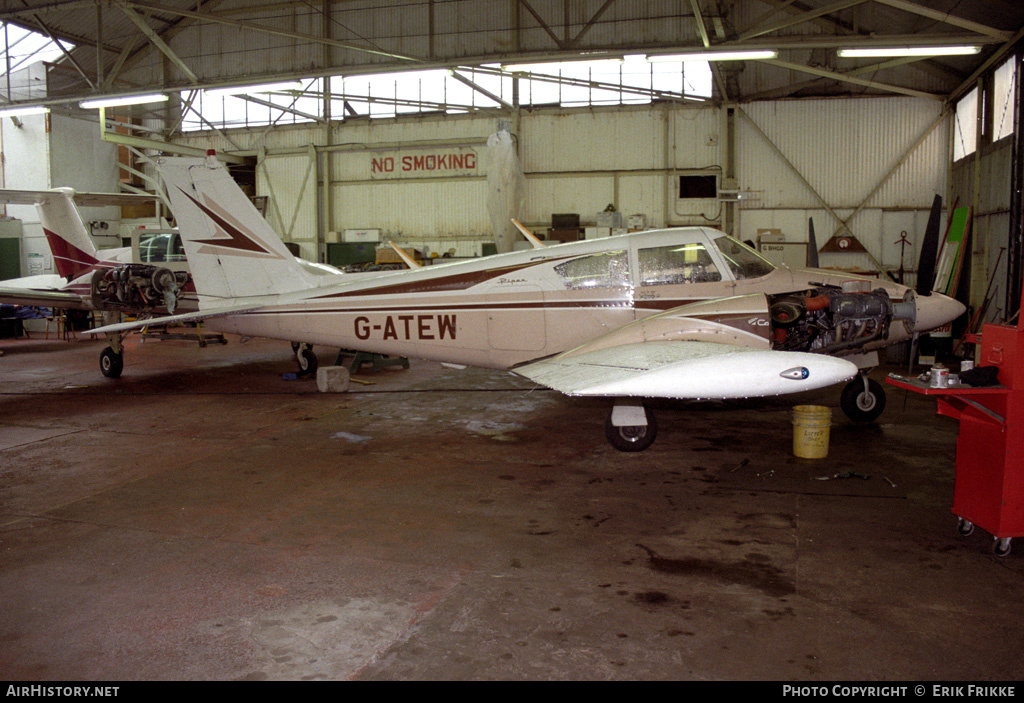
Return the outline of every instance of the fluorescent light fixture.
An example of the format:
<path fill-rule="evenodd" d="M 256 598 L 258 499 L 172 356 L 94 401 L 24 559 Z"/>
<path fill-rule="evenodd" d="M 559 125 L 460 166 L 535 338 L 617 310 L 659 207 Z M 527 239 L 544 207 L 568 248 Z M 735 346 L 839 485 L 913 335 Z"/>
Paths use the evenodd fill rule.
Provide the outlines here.
<path fill-rule="evenodd" d="M 972 55 L 980 52 L 981 47 L 976 45 L 965 45 L 961 46 L 899 47 L 855 48 L 837 50 L 837 56 L 844 58 L 891 57 L 928 56 Z"/>
<path fill-rule="evenodd" d="M 293 81 L 247 86 L 238 86 L 205 90 L 204 94 L 209 97 L 220 97 L 238 95 L 247 95 L 279 91 L 298 90 L 302 90 L 303 86 L 302 81 Z"/>
<path fill-rule="evenodd" d="M 0 109 L 0 118 L 5 117 L 9 117 L 24 116 L 36 114 L 44 114 L 49 112 L 50 108 L 42 106 L 25 106 L 23 107 L 15 107 L 4 109 Z"/>
<path fill-rule="evenodd" d="M 773 50 L 738 50 L 736 51 L 710 51 L 676 54 L 654 55 L 648 55 L 646 59 L 650 62 L 725 61 L 776 59 L 779 51 Z"/>
<path fill-rule="evenodd" d="M 82 109 L 95 109 L 109 107 L 151 103 L 167 101 L 169 97 L 165 94 L 148 94 L 144 95 L 124 96 L 101 99 L 83 101 L 78 104 Z"/>
<path fill-rule="evenodd" d="M 503 70 L 514 72 L 527 72 L 550 73 L 566 68 L 599 68 L 607 66 L 612 63 L 623 63 L 623 58 L 613 57 L 615 58 L 568 60 L 551 61 L 545 62 L 501 65 Z"/>

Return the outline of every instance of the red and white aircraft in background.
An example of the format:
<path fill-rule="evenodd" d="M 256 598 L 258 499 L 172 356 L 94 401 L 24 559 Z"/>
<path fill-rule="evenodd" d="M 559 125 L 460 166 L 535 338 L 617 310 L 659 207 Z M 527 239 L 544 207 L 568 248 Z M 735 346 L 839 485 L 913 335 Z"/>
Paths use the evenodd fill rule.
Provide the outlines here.
<path fill-rule="evenodd" d="M 0 189 L 0 204 L 35 204 L 58 274 L 44 274 L 0 281 L 0 302 L 21 305 L 122 313 L 146 316 L 198 310 L 198 299 L 190 278 L 187 261 L 177 231 L 149 230 L 135 234 L 135 246 L 98 250 L 76 206 L 91 207 L 134 204 L 153 200 L 157 196 L 125 193 L 79 193 L 67 187 L 43 191 Z M 311 274 L 341 274 L 337 268 L 296 259 Z M 149 238 L 140 245 L 139 235 Z"/>
<path fill-rule="evenodd" d="M 102 250 L 97 249 L 75 204 L 88 207 L 133 204 L 156 197 L 132 194 L 76 193 L 71 187 L 45 191 L 0 190 L 0 202 L 11 204 L 35 204 L 58 274 L 45 274 L 0 281 L 0 302 L 68 309 L 169 312 L 199 309 L 194 289 L 187 292 L 188 272 L 170 270 L 166 265 L 157 266 L 134 261 L 131 247 Z"/>
<path fill-rule="evenodd" d="M 367 277 L 312 276 L 302 268 L 213 155 L 206 158 L 165 158 L 158 163 L 181 233 L 198 295 L 199 311 L 171 316 L 166 321 L 203 320 L 212 330 L 511 371 L 569 395 L 606 396 L 617 400 L 606 424 L 608 438 L 617 449 L 636 451 L 648 447 L 657 432 L 654 417 L 642 404 L 644 398 L 720 399 L 768 396 L 816 389 L 853 378 L 861 368 L 877 365 L 877 349 L 950 322 L 966 310 L 960 302 L 939 294 L 919 295 L 905 285 L 817 270 L 792 270 L 769 263 L 748 247 L 711 227 L 673 228 L 563 244 Z M 885 404 L 881 386 L 865 377 L 853 380 L 844 393 L 843 409 L 855 419 L 872 420 Z M 109 325 L 92 333 L 107 334 L 112 344 L 103 353 L 121 363 L 121 336 L 153 321 Z"/>

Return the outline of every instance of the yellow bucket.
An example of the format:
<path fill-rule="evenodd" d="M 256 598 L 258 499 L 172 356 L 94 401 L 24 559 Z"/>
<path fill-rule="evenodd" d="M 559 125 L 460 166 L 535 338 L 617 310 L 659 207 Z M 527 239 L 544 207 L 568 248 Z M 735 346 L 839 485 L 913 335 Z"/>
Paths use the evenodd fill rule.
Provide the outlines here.
<path fill-rule="evenodd" d="M 828 455 L 829 435 L 831 420 L 831 409 L 823 406 L 802 405 L 793 407 L 793 423 L 794 427 L 793 452 L 796 457 L 812 459 L 824 458 Z"/>

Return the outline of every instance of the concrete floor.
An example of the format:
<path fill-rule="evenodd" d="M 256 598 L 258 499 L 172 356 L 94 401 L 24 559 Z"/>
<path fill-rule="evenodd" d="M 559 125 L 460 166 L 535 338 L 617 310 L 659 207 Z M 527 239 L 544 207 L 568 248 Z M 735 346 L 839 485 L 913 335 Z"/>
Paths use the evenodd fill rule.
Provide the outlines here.
<path fill-rule="evenodd" d="M 1024 674 L 1019 636 L 1024 622 L 1024 549 L 995 558 L 988 534 L 959 538 L 951 512 L 956 422 L 935 414 L 934 401 L 892 389 L 881 425 L 852 426 L 838 410 L 838 389 L 802 397 L 723 404 L 656 403 L 661 433 L 653 448 L 636 456 L 615 452 L 603 438 L 606 402 L 564 398 L 506 374 L 413 361 L 411 369 L 362 374 L 349 394 L 319 394 L 312 379 L 284 380 L 295 368 L 287 343 L 231 339 L 226 347 L 129 340 L 123 379 L 111 382 L 98 373 L 99 342 L 0 340 L 0 677 L 8 680 L 321 679 L 530 679 L 1017 680 Z M 829 459 L 794 459 L 789 407 L 802 401 L 834 406 Z M 814 479 L 859 472 L 871 478 Z M 332 362 L 334 350 L 318 349 L 322 363 Z"/>

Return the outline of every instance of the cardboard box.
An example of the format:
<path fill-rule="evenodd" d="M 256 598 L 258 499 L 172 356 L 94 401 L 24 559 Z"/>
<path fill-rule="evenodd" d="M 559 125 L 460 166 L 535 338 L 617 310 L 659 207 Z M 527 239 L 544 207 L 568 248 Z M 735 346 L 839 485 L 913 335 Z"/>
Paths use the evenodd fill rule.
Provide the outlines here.
<path fill-rule="evenodd" d="M 587 240 L 610 236 L 612 232 L 611 228 L 603 227 L 585 227 L 585 238 Z"/>
<path fill-rule="evenodd" d="M 630 231 L 638 231 L 646 229 L 647 226 L 646 221 L 646 215 L 642 214 L 633 214 L 628 217 L 627 226 Z"/>
<path fill-rule="evenodd" d="M 618 228 L 622 228 L 622 213 L 617 211 L 602 211 L 597 214 L 596 219 L 596 225 L 599 227 Z"/>
<path fill-rule="evenodd" d="M 381 242 L 381 229 L 345 229 L 342 236 L 342 241 L 348 243 Z"/>

